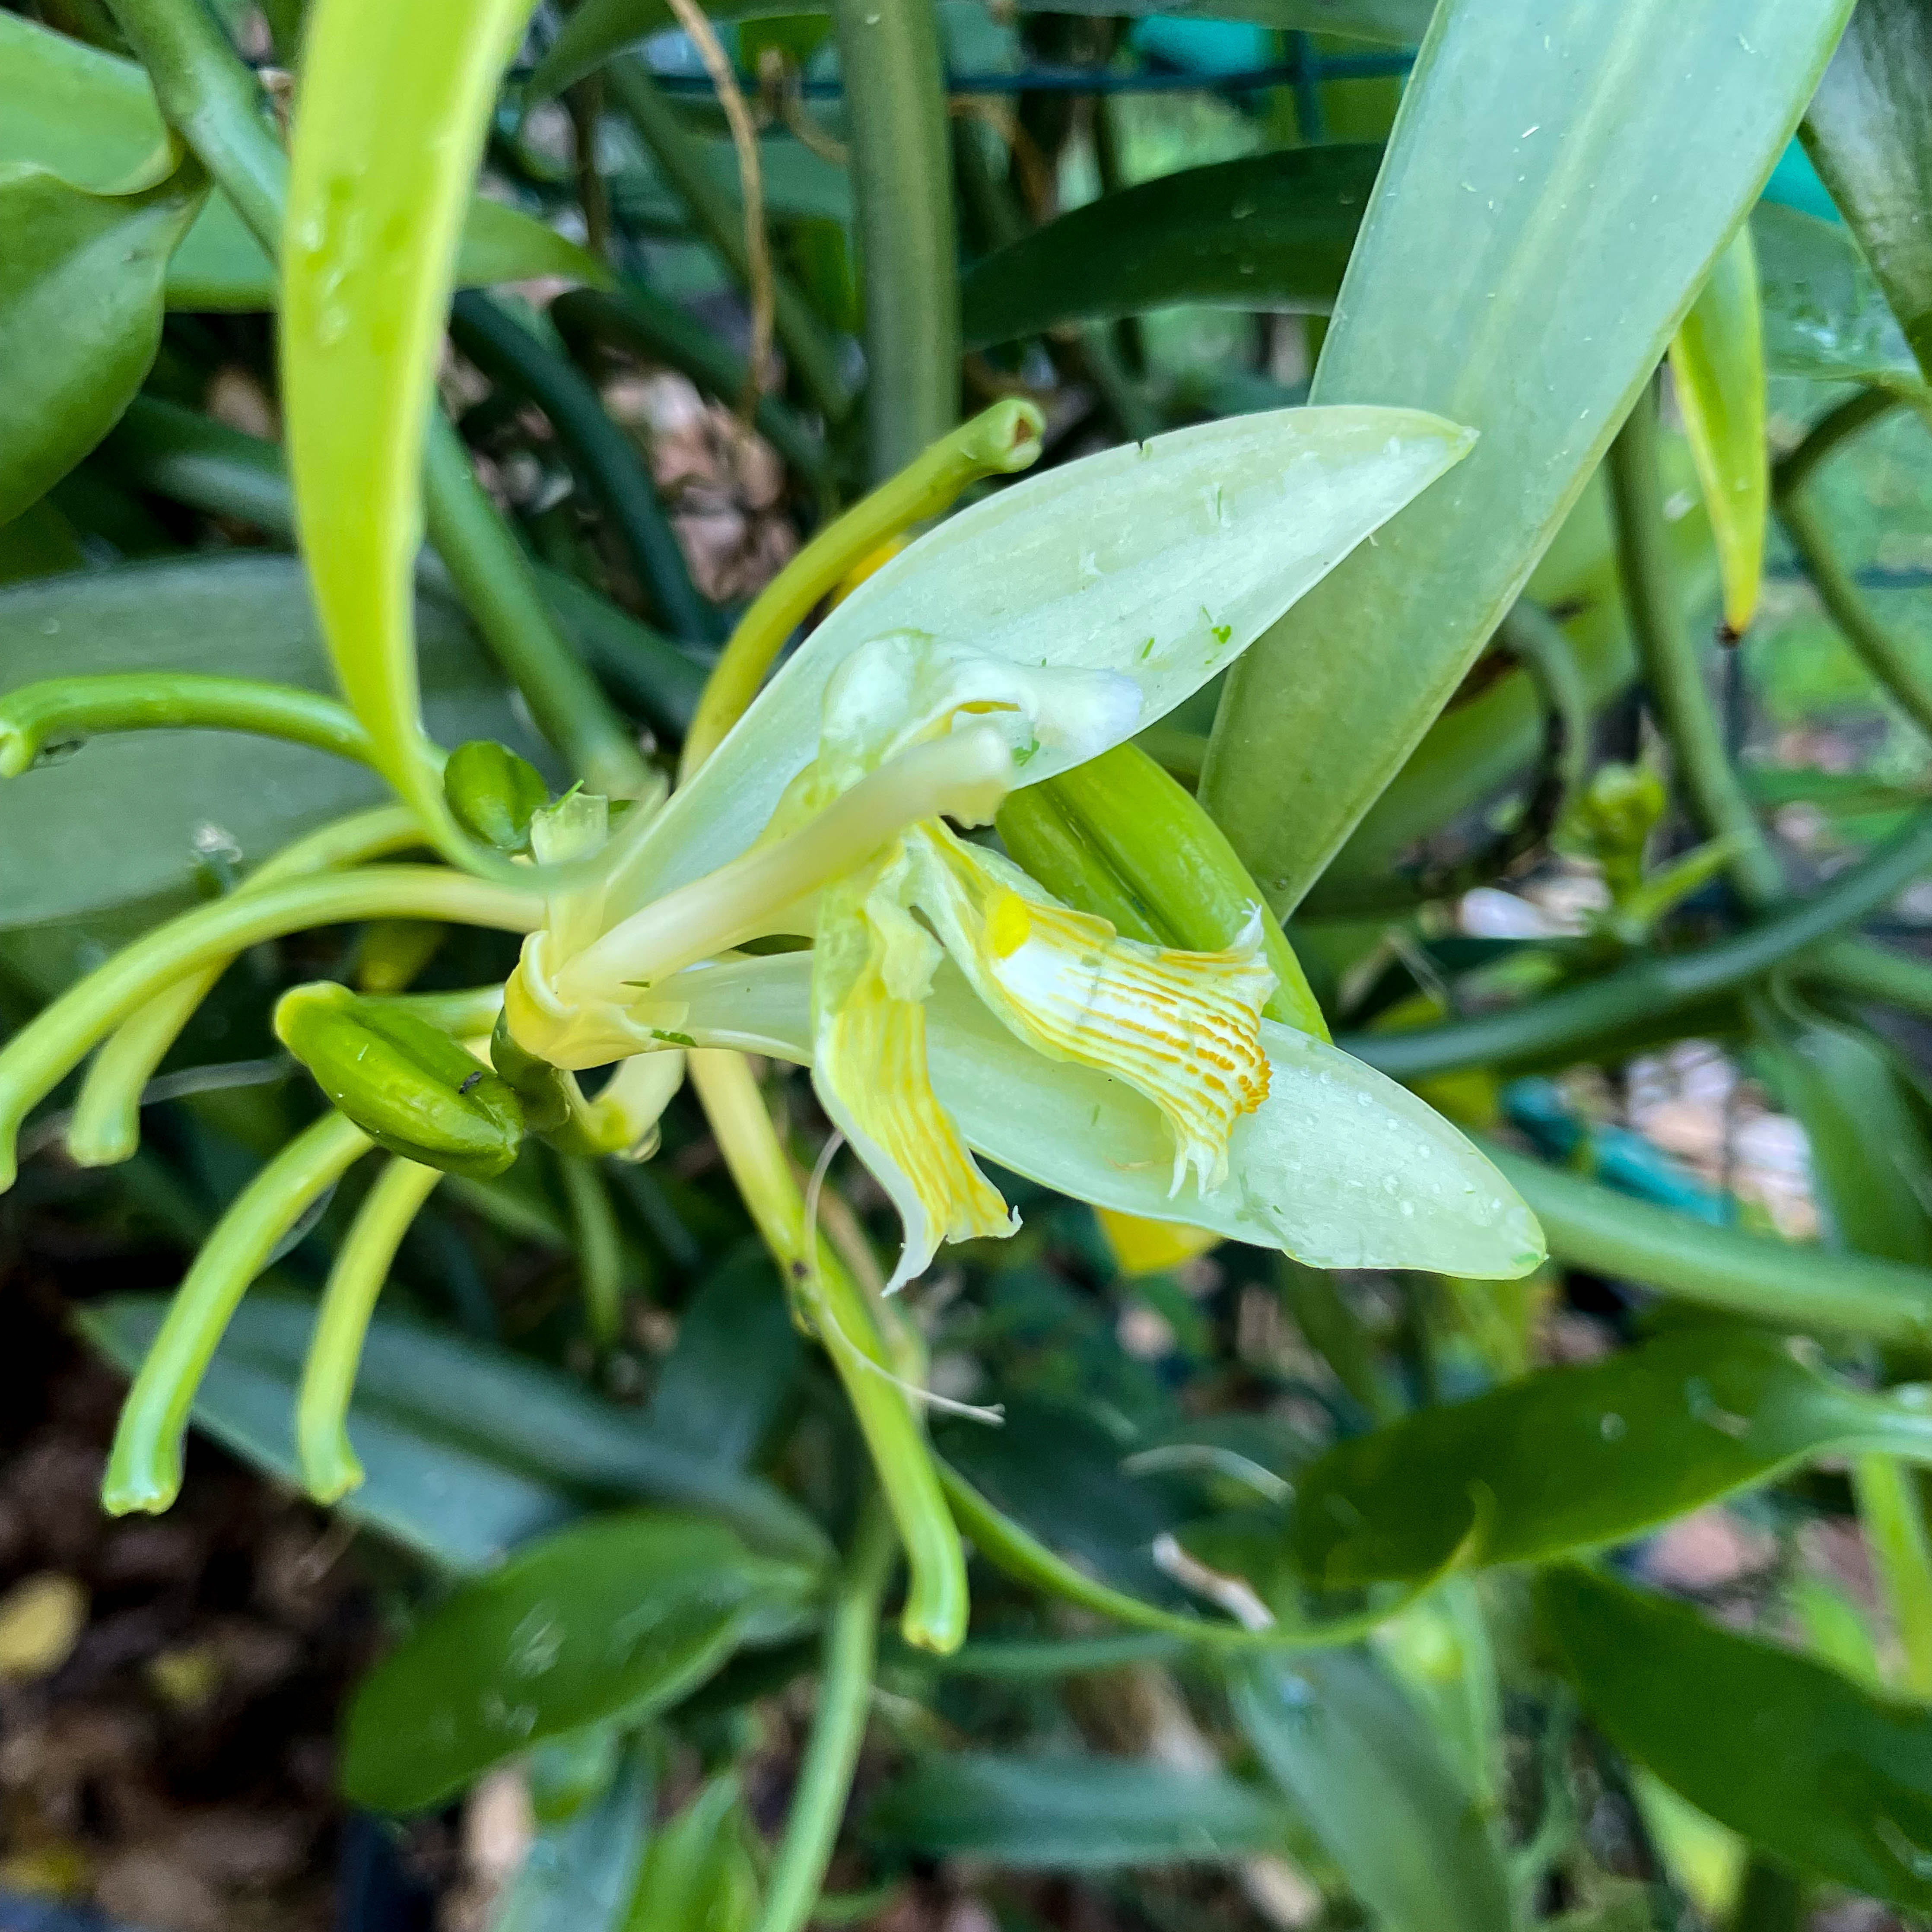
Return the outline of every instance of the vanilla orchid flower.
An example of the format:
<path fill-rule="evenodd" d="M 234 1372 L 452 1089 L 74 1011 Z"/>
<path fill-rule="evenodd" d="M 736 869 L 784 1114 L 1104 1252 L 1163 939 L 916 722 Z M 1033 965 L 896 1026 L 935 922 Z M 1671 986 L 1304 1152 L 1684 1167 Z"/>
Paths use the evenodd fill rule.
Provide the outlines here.
<path fill-rule="evenodd" d="M 1207 424 L 1088 459 L 1012 486 L 939 526 L 866 581 L 810 636 L 686 788 L 605 836 L 598 806 L 581 801 L 540 856 L 598 856 L 552 898 L 506 991 L 505 1022 L 518 1048 L 567 1070 L 686 1046 L 742 1048 L 808 1064 L 822 1104 L 895 1202 L 905 1232 L 893 1287 L 920 1274 L 943 1241 L 1012 1233 L 1018 1224 L 975 1155 L 1100 1205 L 1205 1227 L 1322 1265 L 1420 1268 L 1481 1278 L 1520 1275 L 1544 1256 L 1535 1221 L 1486 1160 L 1420 1101 L 1324 1042 L 1260 1016 L 1276 981 L 1262 955 L 1261 908 L 1216 952 L 1181 952 L 1120 938 L 1106 920 L 1060 904 L 990 844 L 962 835 L 988 825 L 1010 790 L 1074 768 L 1154 723 L 1227 665 L 1340 559 L 1461 458 L 1471 434 L 1417 411 L 1352 407 L 1295 410 Z M 809 938 L 810 950 L 747 956 L 746 943 L 784 934 Z"/>

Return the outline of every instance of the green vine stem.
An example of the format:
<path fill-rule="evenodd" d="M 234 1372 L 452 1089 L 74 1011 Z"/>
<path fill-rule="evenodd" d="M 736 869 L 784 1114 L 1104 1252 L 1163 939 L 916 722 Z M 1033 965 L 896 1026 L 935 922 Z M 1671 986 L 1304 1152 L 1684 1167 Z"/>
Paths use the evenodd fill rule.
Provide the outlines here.
<path fill-rule="evenodd" d="M 1736 776 L 1703 680 L 1703 672 L 1673 578 L 1659 460 L 1657 392 L 1654 382 L 1643 389 L 1610 448 L 1606 467 L 1625 608 L 1652 700 L 1667 737 L 1694 815 L 1709 836 L 1730 841 L 1731 874 L 1748 903 L 1759 909 L 1784 896 L 1784 873 Z"/>
<path fill-rule="evenodd" d="M 1642 1285 L 1664 1294 L 1795 1331 L 1856 1335 L 1882 1342 L 1924 1343 L 1932 1338 L 1932 1271 L 1858 1255 L 1835 1253 L 1691 1220 L 1680 1213 L 1646 1203 L 1487 1142 L 1484 1149 L 1542 1223 L 1554 1261 Z"/>
<path fill-rule="evenodd" d="M 748 379 L 746 365 L 728 345 L 678 304 L 647 289 L 631 285 L 616 292 L 583 289 L 566 291 L 550 304 L 549 317 L 574 358 L 586 362 L 590 351 L 598 345 L 667 364 L 729 404 L 743 394 Z M 831 463 L 824 445 L 781 399 L 763 394 L 755 400 L 754 425 L 794 471 L 814 484 L 824 500 L 833 479 Z"/>
<path fill-rule="evenodd" d="M 622 1247 L 614 1209 L 598 1161 L 568 1153 L 559 1156 L 559 1171 L 572 1232 L 572 1246 L 585 1304 L 587 1326 L 592 1343 L 599 1351 L 609 1351 L 622 1339 Z"/>
<path fill-rule="evenodd" d="M 905 1640 L 916 1648 L 948 1654 L 964 1640 L 970 1608 L 964 1553 L 923 1428 L 865 1292 L 823 1239 L 807 1228 L 803 1196 L 746 1060 L 739 1053 L 699 1050 L 688 1055 L 689 1072 L 732 1178 L 797 1304 L 805 1310 L 842 1384 L 864 1439 L 907 1559 L 910 1586 L 900 1626 Z"/>
<path fill-rule="evenodd" d="M 518 932 L 534 930 L 544 916 L 542 898 L 442 868 L 388 865 L 291 880 L 258 892 L 243 891 L 177 917 L 128 945 L 49 1005 L 0 1048 L 0 1192 L 10 1187 L 16 1176 L 15 1144 L 20 1126 L 30 1112 L 106 1034 L 172 983 L 249 947 L 304 928 L 387 917 L 425 917 Z"/>
<path fill-rule="evenodd" d="M 649 782 L 649 770 L 620 719 L 553 626 L 520 548 L 475 476 L 459 438 L 440 413 L 430 422 L 424 479 L 429 533 L 490 648 L 526 698 L 539 726 L 586 782 L 614 795 L 630 796 Z M 288 166 L 256 80 L 200 0 L 113 0 L 115 18 L 148 72 L 163 113 L 233 201 L 248 227 L 272 259 L 279 256 Z"/>
<path fill-rule="evenodd" d="M 832 1858 L 862 1744 L 875 1668 L 880 1611 L 898 1552 L 891 1516 L 874 1500 L 864 1509 L 823 1636 L 814 1714 L 783 1833 L 774 1856 L 754 1932 L 802 1932 L 812 1918 Z"/>
<path fill-rule="evenodd" d="M 491 382 L 536 404 L 549 422 L 574 469 L 602 510 L 657 617 L 673 635 L 695 644 L 715 640 L 717 621 L 693 585 L 682 552 L 638 446 L 608 416 L 590 380 L 485 293 L 473 290 L 459 292 L 452 304 L 451 334 L 457 345 Z"/>
<path fill-rule="evenodd" d="M 149 729 L 212 729 L 250 733 L 280 738 L 367 764 L 373 760 L 368 733 L 343 704 L 307 689 L 228 676 L 157 671 L 58 677 L 20 686 L 0 699 L 0 778 L 13 778 L 28 769 L 48 744 L 102 734 Z"/>
<path fill-rule="evenodd" d="M 208 514 L 238 518 L 283 540 L 293 541 L 293 506 L 279 448 L 157 398 L 135 398 L 103 448 L 105 454 L 136 487 Z M 668 639 L 641 624 L 573 578 L 538 563 L 533 572 L 548 607 L 608 683 L 658 728 L 681 736 L 695 708 L 705 672 Z M 424 553 L 418 579 L 441 590 L 450 588 L 447 570 L 433 554 Z"/>
<path fill-rule="evenodd" d="M 1141 1630 L 1177 1638 L 1197 1646 L 1235 1651 L 1301 1649 L 1337 1646 L 1354 1642 L 1433 1588 L 1442 1579 L 1433 1576 L 1401 1600 L 1316 1624 L 1286 1624 L 1273 1622 L 1254 1629 L 1233 1622 L 1210 1621 L 1165 1610 L 1098 1582 L 1062 1558 L 995 1507 L 951 1466 L 941 1461 L 938 1466 L 946 1496 L 959 1522 L 982 1556 L 1010 1577 L 1084 1609 Z"/>
<path fill-rule="evenodd" d="M 863 286 L 867 369 L 866 440 L 868 474 L 875 479 L 894 476 L 954 424 L 958 410 L 961 340 L 949 121 L 939 27 L 934 0 L 832 0 L 846 94 L 847 124 Z"/>
<path fill-rule="evenodd" d="M 140 1110 L 145 1090 L 179 1035 L 234 959 L 230 954 L 177 981 L 154 996 L 115 1030 L 88 1066 L 65 1138 L 69 1156 L 82 1167 L 110 1166 L 132 1157 L 139 1146 Z M 422 845 L 424 836 L 407 807 L 380 806 L 332 823 L 274 854 L 242 882 L 237 891 L 248 893 L 310 874 L 368 862 Z"/>
<path fill-rule="evenodd" d="M 914 524 L 939 514 L 976 481 L 1024 469 L 1037 459 L 1045 418 L 1030 402 L 1005 400 L 946 434 L 813 538 L 766 586 L 745 613 L 712 673 L 684 742 L 680 775 L 686 778 L 709 756 L 750 704 L 785 641 L 814 607 L 886 543 Z"/>
<path fill-rule="evenodd" d="M 122 1407 L 104 1482 L 102 1504 L 111 1514 L 165 1510 L 179 1492 L 184 1435 L 194 1396 L 222 1336 L 247 1288 L 268 1263 L 281 1239 L 373 1143 L 348 1120 L 332 1111 L 292 1141 L 246 1186 L 205 1243 L 175 1295 Z"/>
<path fill-rule="evenodd" d="M 392 1156 L 362 1202 L 338 1252 L 323 1292 L 299 1389 L 296 1412 L 296 1438 L 299 1464 L 307 1492 L 319 1503 L 332 1503 L 362 1484 L 364 1472 L 348 1437 L 346 1420 L 367 1330 L 401 1240 L 443 1176 L 440 1171 Z"/>
<path fill-rule="evenodd" d="M 749 285 L 749 269 L 741 210 L 735 198 L 711 172 L 700 143 L 639 57 L 620 55 L 602 70 L 611 104 L 628 119 L 693 218 L 693 223 L 742 286 Z M 838 370 L 836 353 L 802 294 L 784 274 L 774 271 L 777 336 L 804 390 L 828 422 L 840 422 L 849 412 L 852 398 Z"/>
<path fill-rule="evenodd" d="M 1406 1083 L 1483 1065 L 1504 1072 L 1586 1058 L 1594 1045 L 1702 1001 L 1729 994 L 1826 940 L 1873 913 L 1932 866 L 1932 812 L 1922 814 L 1817 893 L 1732 936 L 1694 952 L 1644 957 L 1599 979 L 1557 992 L 1528 1005 L 1408 1032 L 1352 1035 L 1338 1042 L 1351 1052 Z M 1834 946 L 1821 955 L 1827 962 L 1840 956 Z"/>
<path fill-rule="evenodd" d="M 1852 1457 L 1850 1468 L 1858 1520 L 1868 1545 L 1882 1597 L 1889 1610 L 1902 1654 L 1900 1688 L 1921 1700 L 1932 1696 L 1932 1553 L 1918 1493 L 1920 1478 L 1906 1463 L 1891 1455 L 1867 1452 Z"/>
<path fill-rule="evenodd" d="M 1893 393 L 1876 388 L 1863 391 L 1830 412 L 1773 470 L 1774 496 L 1780 521 L 1825 610 L 1869 672 L 1921 731 L 1932 736 L 1932 688 L 1911 654 L 1879 620 L 1849 572 L 1834 554 L 1817 514 L 1806 498 L 1806 487 L 1822 462 L 1840 446 L 1886 416 L 1902 400 Z"/>

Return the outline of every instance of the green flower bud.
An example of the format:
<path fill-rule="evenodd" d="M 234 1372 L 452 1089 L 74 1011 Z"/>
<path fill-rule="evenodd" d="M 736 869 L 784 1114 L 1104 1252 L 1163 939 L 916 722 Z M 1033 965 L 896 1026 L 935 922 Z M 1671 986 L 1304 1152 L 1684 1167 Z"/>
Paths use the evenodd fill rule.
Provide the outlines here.
<path fill-rule="evenodd" d="M 340 984 L 318 982 L 293 988 L 278 1003 L 274 1029 L 286 1047 L 306 1066 L 337 1108 L 383 1148 L 424 1165 L 475 1178 L 491 1178 L 514 1161 L 525 1132 L 523 1111 L 510 1087 L 454 1040 L 394 1002 L 362 1000 Z"/>
<path fill-rule="evenodd" d="M 532 818 L 549 802 L 549 788 L 537 769 L 511 749 L 495 741 L 477 740 L 461 744 L 451 754 L 444 769 L 445 796 L 454 818 L 473 838 L 507 854 L 527 850 Z"/>

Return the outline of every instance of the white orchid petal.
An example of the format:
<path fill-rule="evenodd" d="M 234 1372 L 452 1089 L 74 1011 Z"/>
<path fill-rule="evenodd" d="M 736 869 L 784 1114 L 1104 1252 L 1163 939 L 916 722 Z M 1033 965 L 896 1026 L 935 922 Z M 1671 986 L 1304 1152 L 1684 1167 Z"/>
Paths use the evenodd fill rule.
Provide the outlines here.
<path fill-rule="evenodd" d="M 767 823 L 786 786 L 817 752 L 826 686 L 832 674 L 860 645 L 892 631 L 915 629 L 1028 666 L 1115 672 L 1134 680 L 1142 700 L 1132 730 L 1152 724 L 1224 668 L 1338 562 L 1467 452 L 1474 433 L 1415 410 L 1340 406 L 1271 412 L 1198 425 L 1026 478 L 944 523 L 868 578 L 823 622 L 770 684 L 691 784 L 626 842 L 622 898 L 632 905 L 698 877 L 744 850 Z M 1032 783 L 1078 762 L 1071 751 L 1044 748 L 1019 776 Z M 1080 736 L 1079 758 L 1107 748 Z"/>

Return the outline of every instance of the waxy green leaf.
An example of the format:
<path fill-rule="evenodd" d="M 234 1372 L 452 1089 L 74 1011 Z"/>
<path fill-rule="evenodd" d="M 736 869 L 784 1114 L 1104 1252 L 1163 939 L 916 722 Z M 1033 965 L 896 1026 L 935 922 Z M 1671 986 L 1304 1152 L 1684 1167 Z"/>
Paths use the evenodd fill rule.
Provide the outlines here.
<path fill-rule="evenodd" d="M 1234 1712 L 1266 1768 L 1320 1840 L 1382 1932 L 1495 1932 L 1513 1922 L 1508 1874 L 1486 1817 L 1457 1778 L 1442 1746 L 1402 1690 L 1361 1650 L 1331 1650 L 1241 1665 L 1232 1675 Z"/>
<path fill-rule="evenodd" d="M 1858 244 L 1843 225 L 1766 202 L 1754 210 L 1750 224 L 1759 262 L 1763 313 L 1766 369 L 1770 374 L 1827 380 L 1864 381 L 1916 389 L 1923 381 L 1908 343 Z"/>
<path fill-rule="evenodd" d="M 491 1932 L 615 1932 L 623 1925 L 650 1844 L 652 1780 L 650 1745 L 639 1740 L 623 1753 L 604 1789 L 562 1820 L 540 1830 L 490 1918 Z"/>
<path fill-rule="evenodd" d="M 1928 232 L 1925 210 L 1932 202 L 1932 14 L 1916 0 L 1861 0 L 1808 110 L 1803 132 L 1808 148 L 1836 205 L 1864 250 L 1924 374 L 1932 379 L 1932 232 Z"/>
<path fill-rule="evenodd" d="M 757 1914 L 758 1882 L 748 1845 L 749 1829 L 740 1780 L 728 1772 L 710 1780 L 679 1814 L 664 1824 L 653 1838 L 622 1923 L 627 1932 L 747 1932 Z"/>
<path fill-rule="evenodd" d="M 1018 1757 L 962 1754 L 929 1758 L 876 1799 L 864 1820 L 867 1836 L 932 1856 L 975 1856 L 1022 1869 L 1106 1870 L 1139 1865 L 1211 1861 L 1281 1849 L 1294 1828 L 1282 1807 L 1268 1795 L 1220 1774 L 1192 1774 L 1153 1764 L 1094 1756 Z"/>
<path fill-rule="evenodd" d="M 976 348 L 1077 322 L 1107 320 L 1179 303 L 1224 304 L 1241 308 L 1324 314 L 1331 309 L 1381 161 L 1381 149 L 1370 145 L 1336 145 L 1287 150 L 1183 170 L 1110 194 L 1059 217 L 976 262 L 961 281 L 962 323 L 966 346 Z"/>
<path fill-rule="evenodd" d="M 1932 1906 L 1932 1710 L 1874 1695 L 1826 1666 L 1714 1626 L 1689 1606 L 1628 1588 L 1576 1567 L 1547 1571 L 1538 1585 L 1540 1616 L 1566 1672 L 1604 1734 L 1699 1809 L 1805 1870 L 1914 1910 Z"/>
<path fill-rule="evenodd" d="M 1628 1539 L 1671 1518 L 1819 1456 L 1872 1447 L 1932 1456 L 1932 1413 L 1856 1389 L 1802 1366 L 1783 1341 L 1748 1330 L 1697 1328 L 1671 1333 L 1598 1364 L 1543 1370 L 1465 1402 L 1432 1406 L 1328 1451 L 1299 1478 L 1293 1534 L 1295 1559 L 1310 1580 L 1328 1587 L 1426 1576 L 1466 1538 L 1473 1538 L 1468 1560 L 1485 1564 L 1532 1561 Z"/>
<path fill-rule="evenodd" d="M 1500 10 L 1474 0 L 1444 0 L 1405 93 L 1375 200 L 1353 256 L 1314 380 L 1314 400 L 1404 400 L 1477 428 L 1482 440 L 1452 479 L 1396 520 L 1272 629 L 1238 666 L 1224 693 L 1201 794 L 1279 911 L 1292 908 L 1408 756 L 1494 630 L 1593 470 L 1720 250 L 1785 144 L 1844 22 L 1847 0 L 1762 0 L 1690 14 L 1670 0 L 1578 10 L 1550 0 Z"/>
<path fill-rule="evenodd" d="M 346 1718 L 341 1777 L 344 1790 L 358 1802 L 394 1813 L 420 1810 L 452 1796 L 489 1766 L 545 1739 L 597 1721 L 638 1721 L 674 1704 L 714 1672 L 749 1635 L 797 1624 L 818 1581 L 814 1572 L 755 1556 L 725 1527 L 699 1518 L 642 1511 L 588 1521 L 525 1548 L 495 1572 L 463 1586 L 424 1618 L 362 1683 Z"/>
<path fill-rule="evenodd" d="M 202 202 L 206 183 L 199 166 L 188 161 L 158 184 L 123 196 L 76 185 L 30 162 L 0 164 L 0 363 L 10 372 L 0 396 L 0 526 L 18 515 L 82 459 L 112 428 L 147 375 L 159 344 L 167 260 Z"/>

